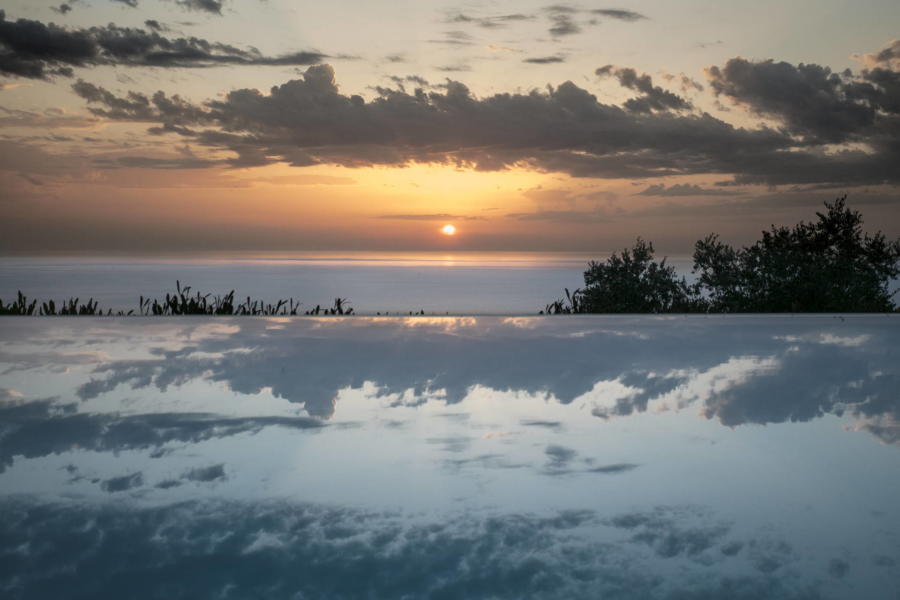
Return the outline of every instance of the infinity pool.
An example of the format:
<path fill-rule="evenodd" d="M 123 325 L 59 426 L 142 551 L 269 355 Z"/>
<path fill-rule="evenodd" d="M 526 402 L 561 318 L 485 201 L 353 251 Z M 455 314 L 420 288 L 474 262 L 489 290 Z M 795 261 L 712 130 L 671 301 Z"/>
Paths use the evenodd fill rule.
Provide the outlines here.
<path fill-rule="evenodd" d="M 5 318 L 0 321 L 0 595 L 10 598 L 849 598 L 896 599 L 900 593 L 900 318 L 893 316 L 426 318 Z"/>

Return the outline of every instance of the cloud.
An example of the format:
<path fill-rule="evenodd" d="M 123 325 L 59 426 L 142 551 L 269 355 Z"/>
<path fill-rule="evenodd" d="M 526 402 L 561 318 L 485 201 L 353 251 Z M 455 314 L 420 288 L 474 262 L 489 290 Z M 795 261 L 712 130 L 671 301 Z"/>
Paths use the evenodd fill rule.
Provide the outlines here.
<path fill-rule="evenodd" d="M 46 109 L 41 112 L 11 109 L 0 106 L 0 125 L 7 127 L 31 127 L 56 128 L 75 128 L 75 129 L 96 127 L 99 123 L 97 119 L 86 115 L 70 114 L 57 109 Z"/>
<path fill-rule="evenodd" d="M 101 482 L 101 489 L 109 493 L 114 493 L 126 491 L 142 486 L 144 482 L 142 473 L 138 472 L 133 474 L 108 479 Z"/>
<path fill-rule="evenodd" d="M 700 563 L 691 552 L 716 535 L 701 518 L 673 526 L 648 524 L 640 532 L 670 537 L 672 546 L 684 549 L 672 557 L 646 556 L 644 540 L 618 540 L 619 527 L 603 525 L 592 510 L 549 511 L 542 515 L 494 511 L 422 517 L 395 511 L 382 511 L 298 502 L 191 501 L 148 507 L 130 503 L 43 502 L 3 498 L 0 525 L 0 550 L 8 566 L 0 575 L 0 583 L 26 598 L 74 586 L 86 597 L 219 597 L 223 593 L 242 598 L 278 596 L 329 598 L 459 598 L 534 598 L 659 597 L 664 581 L 666 597 L 795 600 L 819 596 L 797 574 L 755 571 L 739 576 Z M 591 531 L 599 525 L 612 539 L 591 537 Z M 659 509 L 659 520 L 670 518 L 671 511 Z"/>
<path fill-rule="evenodd" d="M 553 37 L 559 37 L 572 35 L 582 32 L 581 28 L 568 13 L 556 12 L 550 17 L 552 25 L 548 31 Z"/>
<path fill-rule="evenodd" d="M 526 63 L 537 64 L 547 64 L 560 63 L 565 62 L 565 56 L 555 55 L 554 56 L 538 57 L 534 57 L 525 59 L 522 61 Z"/>
<path fill-rule="evenodd" d="M 486 29 L 495 29 L 507 27 L 510 23 L 533 20 L 534 16 L 521 13 L 516 13 L 497 15 L 485 17 L 473 17 L 460 12 L 448 16 L 443 22 L 457 24 L 473 24 Z"/>
<path fill-rule="evenodd" d="M 223 0 L 172 0 L 179 6 L 189 11 L 205 12 L 212 14 L 221 15 L 224 4 Z M 132 8 L 137 8 L 139 4 L 139 0 L 110 0 L 114 2 L 126 5 Z"/>
<path fill-rule="evenodd" d="M 589 11 L 590 13 L 622 21 L 633 22 L 647 19 L 647 17 L 640 13 L 628 10 L 618 9 L 594 9 Z"/>
<path fill-rule="evenodd" d="M 541 210 L 523 213 L 509 213 L 505 215 L 508 218 L 523 221 L 543 221 L 567 223 L 604 223 L 611 220 L 611 216 L 605 209 L 592 209 L 590 210 Z"/>
<path fill-rule="evenodd" d="M 794 65 L 773 60 L 753 61 L 742 58 L 732 58 L 721 68 L 713 66 L 706 70 L 714 93 L 758 114 L 779 120 L 787 131 L 811 144 L 829 144 L 864 141 L 876 149 L 889 148 L 895 151 L 895 132 L 900 123 L 900 73 L 879 67 L 854 75 L 849 69 L 837 74 L 827 67 L 813 64 Z"/>
<path fill-rule="evenodd" d="M 185 38 L 170 38 L 160 35 L 157 21 L 147 22 L 148 30 L 111 25 L 81 29 L 70 29 L 26 19 L 6 20 L 5 11 L 0 10 L 0 74 L 38 79 L 73 75 L 73 67 L 88 67 L 100 65 L 165 67 L 172 68 L 199 68 L 220 65 L 249 65 L 288 66 L 309 65 L 321 62 L 325 55 L 314 51 L 304 51 L 275 56 L 266 56 L 254 48 L 244 49 L 195 37 Z"/>
<path fill-rule="evenodd" d="M 900 40 L 894 40 L 877 53 L 869 53 L 861 55 L 854 55 L 854 58 L 861 61 L 866 67 L 882 67 L 894 70 L 900 69 Z"/>
<path fill-rule="evenodd" d="M 665 196 L 670 197 L 693 196 L 724 196 L 740 194 L 742 192 L 725 189 L 712 189 L 706 188 L 693 184 L 674 184 L 667 187 L 663 184 L 657 184 L 649 186 L 635 195 L 648 196 Z"/>
<path fill-rule="evenodd" d="M 596 9 L 584 10 L 575 6 L 566 4 L 554 4 L 542 8 L 551 23 L 548 31 L 553 38 L 557 38 L 582 33 L 584 26 L 593 26 L 599 24 L 598 16 L 625 22 L 635 22 L 647 19 L 647 17 L 637 12 L 621 9 Z M 589 18 L 580 21 L 578 20 L 580 15 L 585 15 Z"/>
<path fill-rule="evenodd" d="M 724 539 L 731 529 L 730 524 L 710 522 L 705 512 L 692 507 L 680 508 L 671 508 L 665 507 L 646 512 L 623 513 L 608 520 L 609 525 L 632 532 L 632 541 L 650 546 L 659 558 L 671 558 L 681 555 L 695 557 L 710 550 Z"/>
<path fill-rule="evenodd" d="M 254 89 L 240 89 L 200 105 L 161 92 L 149 96 L 135 92 L 121 97 L 84 81 L 76 84 L 74 91 L 93 104 L 92 113 L 111 119 L 159 123 L 150 132 L 179 134 L 207 147 L 232 151 L 231 166 L 244 167 L 283 162 L 296 166 L 334 164 L 350 167 L 408 164 L 414 162 L 448 164 L 484 170 L 502 170 L 513 166 L 582 177 L 646 178 L 694 174 L 727 174 L 734 184 L 819 184 L 856 185 L 900 182 L 900 174 L 894 166 L 900 152 L 891 141 L 891 111 L 900 111 L 893 103 L 894 76 L 883 68 L 865 72 L 865 85 L 853 89 L 870 91 L 864 103 L 884 121 L 883 127 L 858 131 L 853 140 L 867 143 L 869 148 L 828 149 L 793 130 L 775 130 L 763 124 L 753 129 L 735 127 L 708 114 L 688 111 L 691 102 L 653 84 L 652 79 L 631 69 L 609 66 L 598 69 L 599 76 L 614 75 L 623 86 L 641 93 L 620 107 L 601 103 L 591 94 L 570 81 L 544 90 L 475 98 L 464 84 L 451 80 L 430 92 L 407 93 L 404 89 L 378 88 L 375 99 L 340 94 L 330 65 L 315 65 L 300 78 L 275 87 L 266 94 Z M 465 70 L 468 65 L 450 65 L 444 70 Z"/>
<path fill-rule="evenodd" d="M 16 457 L 32 458 L 62 453 L 76 447 L 92 451 L 120 452 L 125 450 L 159 448 L 172 443 L 197 443 L 205 440 L 255 432 L 267 427 L 285 427 L 301 429 L 315 429 L 325 426 L 319 420 L 303 417 L 230 417 L 201 413 L 162 413 L 135 415 L 91 414 L 78 412 L 75 404 L 61 404 L 51 399 L 31 399 L 27 403 L 19 402 L 0 404 L 0 432 L 0 473 L 10 466 Z M 108 484 L 115 489 L 118 484 L 114 481 Z M 85 390 L 99 390 L 99 385 Z"/>
<path fill-rule="evenodd" d="M 255 89 L 234 90 L 222 98 L 197 105 L 159 91 L 150 97 L 137 92 L 121 96 L 80 80 L 73 89 L 91 104 L 93 114 L 115 120 L 157 122 L 156 133 L 171 132 L 192 139 L 202 146 L 232 150 L 234 167 L 285 162 L 292 165 L 335 164 L 344 166 L 401 165 L 413 162 L 453 164 L 483 170 L 499 170 L 515 166 L 568 173 L 577 177 L 655 177 L 680 174 L 743 171 L 746 179 L 768 177 L 767 169 L 781 169 L 785 163 L 779 153 L 793 148 L 791 137 L 766 128 L 751 130 L 737 128 L 707 115 L 672 115 L 660 110 L 648 115 L 600 103 L 594 95 L 568 81 L 546 91 L 496 95 L 478 99 L 461 83 L 449 80 L 440 91 L 407 93 L 402 90 L 379 89 L 379 96 L 368 102 L 360 96 L 340 94 L 330 65 L 310 66 L 302 78 L 272 88 L 267 95 Z M 823 161 L 821 157 L 792 151 L 793 161 Z M 679 106 L 681 101 L 658 93 L 654 101 Z M 835 176 L 835 171 L 827 161 L 821 175 Z M 788 177 L 797 169 L 785 169 L 777 174 Z"/>
<path fill-rule="evenodd" d="M 95 166 L 102 169 L 134 168 L 147 169 L 163 169 L 167 170 L 178 169 L 206 169 L 221 164 L 221 161 L 209 160 L 191 156 L 154 157 L 142 156 L 121 156 L 114 158 L 97 158 L 92 161 Z"/>
<path fill-rule="evenodd" d="M 201 468 L 196 468 L 189 471 L 184 475 L 184 479 L 197 482 L 209 482 L 227 479 L 224 467 L 224 463 Z"/>
<path fill-rule="evenodd" d="M 249 395 L 268 389 L 277 397 L 300 403 L 312 416 L 331 416 L 339 389 L 358 388 L 368 381 L 376 386 L 378 395 L 411 393 L 417 398 L 433 398 L 438 391 L 449 405 L 461 401 L 475 387 L 550 395 L 564 404 L 589 395 L 599 382 L 613 382 L 625 392 L 610 403 L 593 407 L 594 415 L 609 419 L 646 411 L 651 401 L 692 409 L 727 426 L 808 421 L 830 414 L 850 414 L 858 418 L 858 427 L 891 444 L 900 439 L 900 404 L 893 392 L 900 384 L 900 375 L 887 357 L 891 336 L 862 326 L 858 331 L 847 325 L 797 324 L 785 330 L 782 323 L 759 322 L 750 334 L 717 329 L 714 324 L 700 326 L 691 333 L 706 342 L 686 350 L 683 330 L 658 322 L 621 325 L 626 330 L 594 328 L 576 319 L 567 324 L 535 321 L 535 328 L 519 328 L 510 322 L 446 319 L 418 323 L 415 337 L 399 322 L 360 319 L 352 322 L 330 323 L 326 331 L 315 321 L 299 321 L 281 330 L 267 330 L 265 322 L 233 321 L 239 329 L 234 334 L 163 352 L 151 359 L 108 361 L 96 366 L 91 380 L 76 389 L 80 399 L 91 399 L 125 385 L 165 389 L 196 379 L 227 383 L 231 390 Z M 501 369 L 491 356 L 508 357 Z M 608 357 L 601 366 L 590 358 L 599 355 Z M 636 355 L 643 357 L 639 367 L 628 357 Z M 356 366 L 351 374 L 342 366 L 351 362 Z M 562 451 L 548 450 L 548 456 L 562 456 Z M 538 420 L 533 426 L 554 427 Z M 236 428 L 260 425 L 235 423 Z M 251 355 L 242 348 L 257 348 Z M 386 345 L 395 349 L 385 356 Z"/>
<path fill-rule="evenodd" d="M 23 398 L 22 394 L 11 388 L 0 387 L 0 402 L 5 402 L 14 401 Z"/>
<path fill-rule="evenodd" d="M 471 71 L 471 67 L 466 64 L 458 64 L 454 65 L 448 65 L 435 67 L 438 71 L 451 73 L 456 72 L 467 72 Z"/>
<path fill-rule="evenodd" d="M 461 215 L 445 213 L 425 213 L 421 214 L 386 214 L 377 216 L 378 219 L 401 220 L 426 221 L 444 221 L 449 220 L 462 221 L 483 220 L 485 217 L 468 215 Z"/>
<path fill-rule="evenodd" d="M 177 4 L 185 9 L 221 15 L 223 6 L 223 2 L 220 0 L 176 0 Z"/>
<path fill-rule="evenodd" d="M 404 77 L 396 76 L 390 76 L 389 79 L 397 86 L 399 90 L 405 92 L 406 90 L 405 84 L 413 84 L 415 87 L 424 88 L 432 87 L 430 83 L 423 77 L 415 75 L 408 75 Z M 383 88 L 381 89 L 375 88 L 380 93 L 385 93 L 390 94 L 391 90 Z"/>
<path fill-rule="evenodd" d="M 545 449 L 545 453 L 548 458 L 548 467 L 552 469 L 563 469 L 576 457 L 577 452 L 572 449 L 558 445 L 548 445 Z"/>
<path fill-rule="evenodd" d="M 168 31 L 168 27 L 164 24 L 163 24 L 156 20 L 152 19 L 149 19 L 144 21 L 145 26 L 149 29 L 155 31 L 159 32 Z"/>
<path fill-rule="evenodd" d="M 456 30 L 443 32 L 443 38 L 439 39 L 434 39 L 428 40 L 429 43 L 440 44 L 455 46 L 469 46 L 474 45 L 474 37 L 464 31 Z"/>
<path fill-rule="evenodd" d="M 592 473 L 609 474 L 617 474 L 627 472 L 637 468 L 641 465 L 630 463 L 615 463 L 617 464 L 603 465 L 589 468 L 587 471 Z"/>
<path fill-rule="evenodd" d="M 648 113 L 660 111 L 679 110 L 684 110 L 692 108 L 691 103 L 683 98 L 671 92 L 653 84 L 652 78 L 646 74 L 638 75 L 634 69 L 617 67 L 613 65 L 607 65 L 596 69 L 595 74 L 600 77 L 609 76 L 614 76 L 623 87 L 640 92 L 642 96 L 627 101 L 624 106 L 632 112 L 641 113 Z"/>

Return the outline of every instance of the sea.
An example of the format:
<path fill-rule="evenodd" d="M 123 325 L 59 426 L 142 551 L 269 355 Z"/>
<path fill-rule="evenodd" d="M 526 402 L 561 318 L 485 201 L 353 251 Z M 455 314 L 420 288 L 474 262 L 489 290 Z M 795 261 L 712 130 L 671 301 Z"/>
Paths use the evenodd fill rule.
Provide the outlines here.
<path fill-rule="evenodd" d="M 297 252 L 293 253 L 192 254 L 188 255 L 77 255 L 32 257 L 14 256 L 0 257 L 0 300 L 9 301 L 20 291 L 31 299 L 59 301 L 71 297 L 97 300 L 102 308 L 115 311 L 137 309 L 140 296 L 158 298 L 175 291 L 177 282 L 205 294 L 222 295 L 234 290 L 237 298 L 250 297 L 268 302 L 291 298 L 302 303 L 303 310 L 332 304 L 335 298 L 348 299 L 357 314 L 457 314 L 484 315 L 511 314 L 536 315 L 550 302 L 565 297 L 565 289 L 573 290 L 583 285 L 583 273 L 590 260 L 604 260 L 608 255 L 557 253 L 464 252 L 448 253 Z M 674 257 L 668 262 L 690 279 L 690 257 Z"/>

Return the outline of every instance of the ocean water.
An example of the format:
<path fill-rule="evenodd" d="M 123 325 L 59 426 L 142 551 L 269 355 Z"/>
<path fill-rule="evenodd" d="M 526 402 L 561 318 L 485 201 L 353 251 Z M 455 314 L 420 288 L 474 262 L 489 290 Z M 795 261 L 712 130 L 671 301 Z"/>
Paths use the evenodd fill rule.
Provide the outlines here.
<path fill-rule="evenodd" d="M 205 293 L 224 294 L 234 290 L 241 299 L 248 295 L 268 302 L 291 297 L 302 302 L 306 310 L 318 304 L 330 305 L 335 297 L 348 298 L 358 314 L 425 312 L 431 314 L 537 314 L 546 304 L 564 296 L 564 288 L 575 289 L 583 284 L 583 272 L 589 260 L 605 257 L 568 254 L 479 253 L 383 254 L 345 252 L 336 254 L 306 253 L 253 255 L 204 255 L 169 257 L 128 256 L 0 257 L 0 299 L 11 299 L 19 289 L 31 298 L 60 300 L 67 297 L 95 298 L 104 309 L 125 310 L 137 308 L 139 296 L 160 298 L 174 289 L 176 280 Z M 690 276 L 690 259 L 678 258 L 671 262 L 683 274 Z"/>
<path fill-rule="evenodd" d="M 630 316 L 508 317 L 41 319 L 0 318 L 0 588 L 3 598 L 355 598 L 750 599 L 895 600 L 900 592 L 900 322 L 896 316 L 781 316 Z"/>

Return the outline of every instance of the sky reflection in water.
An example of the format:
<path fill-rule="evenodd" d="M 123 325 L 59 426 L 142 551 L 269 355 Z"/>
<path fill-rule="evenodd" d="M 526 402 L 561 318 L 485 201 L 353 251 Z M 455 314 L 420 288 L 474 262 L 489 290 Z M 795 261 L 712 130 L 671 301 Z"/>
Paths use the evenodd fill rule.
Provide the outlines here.
<path fill-rule="evenodd" d="M 343 597 L 896 598 L 900 590 L 900 320 L 894 317 L 428 318 L 402 319 L 4 319 L 0 325 L 0 585 L 7 597 L 225 597 Z"/>

